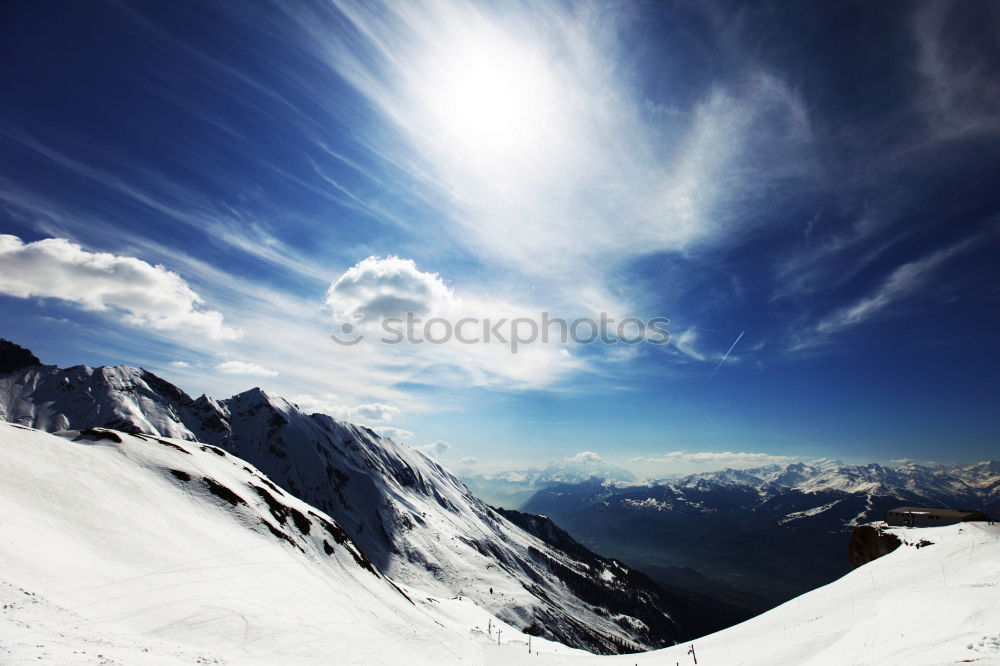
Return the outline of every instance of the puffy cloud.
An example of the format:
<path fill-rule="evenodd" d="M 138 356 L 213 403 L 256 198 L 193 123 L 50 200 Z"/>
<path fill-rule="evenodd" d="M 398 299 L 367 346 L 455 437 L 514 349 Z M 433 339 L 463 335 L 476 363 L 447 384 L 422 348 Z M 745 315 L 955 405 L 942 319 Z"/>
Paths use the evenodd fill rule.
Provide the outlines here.
<path fill-rule="evenodd" d="M 354 406 L 346 405 L 334 394 L 326 393 L 319 396 L 304 394 L 292 396 L 289 400 L 296 405 L 303 411 L 309 413 L 323 413 L 342 420 L 351 421 L 357 420 L 374 421 L 388 421 L 400 413 L 400 409 L 392 405 L 381 403 L 371 403 L 361 404 Z"/>
<path fill-rule="evenodd" d="M 263 376 L 270 377 L 277 376 L 279 373 L 254 363 L 245 362 L 236 360 L 231 360 L 219 364 L 214 368 L 218 371 L 225 374 Z"/>
<path fill-rule="evenodd" d="M 437 274 L 420 271 L 413 260 L 392 256 L 385 258 L 372 256 L 360 262 L 343 273 L 328 289 L 326 303 L 338 317 L 346 319 L 358 315 L 363 316 L 365 320 L 376 321 L 384 317 L 401 317 L 411 312 L 418 316 L 429 315 L 446 315 L 453 309 L 455 298 L 451 289 L 446 286 Z"/>
<path fill-rule="evenodd" d="M 190 364 L 184 361 L 173 361 L 168 364 L 176 368 L 186 368 L 190 367 Z"/>
<path fill-rule="evenodd" d="M 0 235 L 0 293 L 22 298 L 54 298 L 72 302 L 85 309 L 93 311 L 120 311 L 129 324 L 154 330 L 179 331 L 206 336 L 214 340 L 230 340 L 242 337 L 240 331 L 224 326 L 222 313 L 203 308 L 203 299 L 178 275 L 160 265 L 152 265 L 140 259 L 84 250 L 81 246 L 62 238 L 52 238 L 26 243 L 14 235 Z"/>
<path fill-rule="evenodd" d="M 294 404 L 302 411 L 306 413 L 318 413 L 325 414 L 339 418 L 339 412 L 345 407 L 335 394 L 329 393 L 325 393 L 318 396 L 307 394 L 300 394 L 289 397 L 289 401 Z"/>
<path fill-rule="evenodd" d="M 365 359 L 388 368 L 397 376 L 401 369 L 426 383 L 456 386 L 465 383 L 480 386 L 501 385 L 505 388 L 539 388 L 586 366 L 585 360 L 562 348 L 557 333 L 547 342 L 541 341 L 537 321 L 542 314 L 525 306 L 466 293 L 460 299 L 437 273 L 422 272 L 411 259 L 391 256 L 387 258 L 369 257 L 348 269 L 330 284 L 325 301 L 340 327 L 333 337 L 344 343 L 354 340 L 362 345 L 345 344 L 344 349 L 360 356 L 369 353 Z M 403 317 L 412 312 L 416 318 L 409 330 L 402 324 L 390 330 L 378 324 L 383 317 Z M 371 351 L 372 345 L 380 344 L 377 354 Z M 421 340 L 425 343 L 409 343 L 411 339 Z"/>
<path fill-rule="evenodd" d="M 475 465 L 479 463 L 479 458 L 470 456 L 461 458 L 460 462 L 464 465 L 468 465 L 470 466 Z"/>
<path fill-rule="evenodd" d="M 566 459 L 567 461 L 580 463 L 591 462 L 597 463 L 602 462 L 601 456 L 594 452 L 590 451 L 584 451 Z"/>
<path fill-rule="evenodd" d="M 430 444 L 413 447 L 417 450 L 422 452 L 429 457 L 436 458 L 444 454 L 452 448 L 451 444 L 445 441 L 438 440 Z"/>
<path fill-rule="evenodd" d="M 364 419 L 384 421 L 389 420 L 400 413 L 400 409 L 394 406 L 381 403 L 368 403 L 349 408 L 351 416 Z"/>

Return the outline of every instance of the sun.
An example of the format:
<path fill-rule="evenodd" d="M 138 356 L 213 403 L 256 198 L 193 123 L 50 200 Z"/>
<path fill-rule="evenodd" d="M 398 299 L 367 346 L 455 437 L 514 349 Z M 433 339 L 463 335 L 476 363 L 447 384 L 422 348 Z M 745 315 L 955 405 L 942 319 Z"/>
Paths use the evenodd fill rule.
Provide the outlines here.
<path fill-rule="evenodd" d="M 530 155 L 541 149 L 554 121 L 557 101 L 555 81 L 544 58 L 530 47 L 492 34 L 481 39 L 467 39 L 449 49 L 445 60 L 433 68 L 433 81 L 428 90 L 428 99 L 436 133 L 443 138 L 451 151 L 458 151 L 478 160 L 498 161 Z"/>

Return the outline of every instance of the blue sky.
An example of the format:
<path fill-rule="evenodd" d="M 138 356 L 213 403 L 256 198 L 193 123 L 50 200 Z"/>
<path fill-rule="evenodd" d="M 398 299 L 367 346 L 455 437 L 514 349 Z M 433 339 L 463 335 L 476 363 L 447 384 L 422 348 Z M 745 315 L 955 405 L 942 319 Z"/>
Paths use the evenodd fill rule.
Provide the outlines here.
<path fill-rule="evenodd" d="M 851 460 L 975 460 L 996 456 L 1000 209 L 1000 54 L 997 6 L 987 3 L 375 3 L 262 1 L 247 3 L 12 3 L 0 14 L 3 102 L 0 112 L 0 334 L 30 347 L 48 363 L 140 364 L 189 390 L 221 397 L 258 385 L 313 409 L 377 426 L 415 446 L 431 446 L 445 463 L 480 469 L 520 466 L 589 451 L 647 474 L 827 456 Z M 384 345 L 376 340 L 378 318 L 403 311 L 447 319 L 631 316 L 669 318 L 670 345 L 530 343 L 514 354 L 503 344 Z M 350 348 L 332 342 L 347 322 L 366 338 Z"/>

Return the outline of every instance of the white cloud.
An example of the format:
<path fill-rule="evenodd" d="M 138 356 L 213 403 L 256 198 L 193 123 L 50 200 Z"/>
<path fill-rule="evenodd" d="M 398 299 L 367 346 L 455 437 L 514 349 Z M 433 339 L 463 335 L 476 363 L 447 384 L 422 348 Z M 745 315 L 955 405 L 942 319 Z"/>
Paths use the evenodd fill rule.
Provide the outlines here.
<path fill-rule="evenodd" d="M 289 401 L 296 405 L 303 411 L 307 413 L 323 413 L 345 421 L 387 421 L 400 414 L 401 410 L 395 406 L 377 402 L 361 404 L 355 406 L 345 405 L 335 394 L 326 393 L 319 396 L 307 394 L 300 394 L 292 396 Z"/>
<path fill-rule="evenodd" d="M 454 309 L 455 299 L 451 289 L 446 286 L 437 274 L 420 271 L 413 260 L 391 256 L 384 258 L 372 256 L 360 262 L 343 273 L 328 289 L 326 303 L 341 318 L 349 320 L 354 315 L 362 315 L 367 321 L 377 321 L 384 317 L 401 317 L 408 313 L 421 316 L 446 316 Z"/>
<path fill-rule="evenodd" d="M 373 427 L 376 432 L 385 437 L 395 440 L 404 440 L 410 438 L 415 434 L 411 431 L 399 428 L 386 426 Z"/>
<path fill-rule="evenodd" d="M 345 407 L 335 394 L 329 393 L 325 393 L 318 396 L 307 394 L 299 394 L 290 396 L 288 400 L 295 405 L 302 411 L 306 413 L 318 413 L 325 414 L 339 418 L 340 410 L 344 409 Z"/>
<path fill-rule="evenodd" d="M 479 463 L 479 458 L 470 456 L 461 458 L 460 462 L 464 465 L 470 466 L 475 465 Z"/>
<path fill-rule="evenodd" d="M 695 328 L 689 328 L 672 335 L 670 342 L 680 355 L 692 361 L 718 363 L 725 359 L 726 363 L 739 363 L 742 359 L 738 355 L 730 353 L 727 357 L 725 353 L 727 346 L 713 352 L 704 351 L 700 344 L 700 336 Z M 734 339 L 738 338 L 734 334 Z"/>
<path fill-rule="evenodd" d="M 823 336 L 827 336 L 862 323 L 876 316 L 891 306 L 913 294 L 928 281 L 935 271 L 952 258 L 975 247 L 982 237 L 976 236 L 951 246 L 937 251 L 918 259 L 904 264 L 895 269 L 873 292 L 850 305 L 842 308 L 822 319 L 815 327 L 815 336 L 810 336 L 798 342 L 796 348 L 801 349 L 821 343 Z"/>
<path fill-rule="evenodd" d="M 967 47 L 968 36 L 949 32 L 957 23 L 953 15 L 962 11 L 948 3 L 924 3 L 915 15 L 913 27 L 918 49 L 917 69 L 923 76 L 923 89 L 919 99 L 935 137 L 941 139 L 959 138 L 974 133 L 995 133 L 1000 131 L 1000 86 L 996 74 L 995 60 L 983 56 L 982 50 Z M 995 14 L 992 21 L 983 21 L 980 27 L 985 39 L 992 39 L 995 31 Z"/>
<path fill-rule="evenodd" d="M 695 329 L 690 328 L 672 336 L 671 342 L 678 351 L 683 355 L 697 361 L 704 361 L 708 360 L 705 355 L 695 347 L 698 339 L 698 335 Z"/>
<path fill-rule="evenodd" d="M 568 461 L 582 463 L 589 462 L 598 463 L 602 462 L 601 456 L 594 452 L 590 451 L 584 451 L 566 459 Z"/>
<path fill-rule="evenodd" d="M 380 403 L 368 403 L 349 408 L 352 417 L 362 418 L 360 419 L 383 421 L 390 420 L 396 415 L 400 414 L 400 409 L 391 405 Z"/>
<path fill-rule="evenodd" d="M 277 376 L 279 373 L 254 363 L 235 360 L 230 360 L 219 364 L 214 368 L 223 374 L 261 376 L 272 377 Z"/>
<path fill-rule="evenodd" d="M 169 365 L 176 368 L 189 368 L 190 364 L 184 361 L 171 361 Z"/>
<path fill-rule="evenodd" d="M 540 322 L 541 313 L 523 305 L 471 295 L 459 297 L 436 273 L 421 271 L 412 260 L 394 257 L 370 257 L 349 268 L 329 286 L 326 303 L 340 327 L 334 334 L 342 340 L 361 339 L 357 346 L 343 346 L 344 352 L 361 354 L 372 349 L 369 360 L 396 368 L 395 372 L 419 378 L 421 382 L 452 386 L 466 385 L 497 387 L 508 389 L 545 387 L 571 373 L 585 368 L 585 362 L 562 347 L 557 330 L 546 343 L 539 339 L 521 344 L 513 354 L 511 344 L 515 320 Z M 415 325 L 409 332 L 401 325 L 384 328 L 379 320 L 383 317 L 398 317 L 413 312 Z M 532 331 L 526 323 L 519 340 L 526 340 Z M 410 343 L 411 335 L 422 342 Z"/>
<path fill-rule="evenodd" d="M 797 460 L 795 456 L 776 455 L 757 452 L 734 452 L 726 451 L 720 452 L 706 451 L 690 453 L 686 451 L 675 451 L 647 457 L 634 457 L 631 462 L 639 464 L 644 463 L 679 464 L 709 464 L 740 467 L 787 463 Z"/>
<path fill-rule="evenodd" d="M 657 252 L 686 250 L 699 243 L 730 242 L 752 229 L 766 194 L 794 191 L 786 185 L 815 177 L 810 155 L 811 132 L 805 106 L 793 88 L 749 61 L 732 85 L 709 86 L 700 98 L 666 110 L 648 104 L 635 77 L 634 51 L 624 38 L 628 31 L 606 12 L 560 9 L 551 5 L 544 10 L 495 12 L 463 3 L 381 4 L 378 8 L 338 5 L 343 21 L 356 29 L 357 40 L 333 40 L 319 17 L 305 10 L 290 10 L 323 63 L 358 90 L 409 141 L 366 136 L 366 147 L 417 181 L 429 200 L 445 201 L 439 222 L 448 234 L 476 252 L 486 262 L 541 277 L 550 291 L 596 312 L 617 301 L 608 287 L 625 261 Z M 521 132 L 533 138 L 483 146 L 482 137 L 509 131 L 508 119 L 464 111 L 464 103 L 441 105 L 455 89 L 449 82 L 458 68 L 458 81 L 471 61 L 500 88 L 513 81 L 503 107 L 511 106 Z M 628 234 L 610 220 L 627 222 Z M 531 75 L 517 71 L 532 62 Z M 482 91 L 488 99 L 497 90 Z"/>
<path fill-rule="evenodd" d="M 451 444 L 445 441 L 438 440 L 430 444 L 412 447 L 422 452 L 429 457 L 436 458 L 444 454 L 452 448 Z"/>
<path fill-rule="evenodd" d="M 206 336 L 214 340 L 231 340 L 239 338 L 243 333 L 224 325 L 222 313 L 203 308 L 203 299 L 178 275 L 159 265 L 155 266 L 136 258 L 84 250 L 81 246 L 62 238 L 51 238 L 28 243 L 13 235 L 0 235 L 0 293 L 22 298 L 54 298 L 72 302 L 85 309 L 93 311 L 115 311 L 123 313 L 125 321 L 131 325 L 163 331 L 177 331 Z"/>

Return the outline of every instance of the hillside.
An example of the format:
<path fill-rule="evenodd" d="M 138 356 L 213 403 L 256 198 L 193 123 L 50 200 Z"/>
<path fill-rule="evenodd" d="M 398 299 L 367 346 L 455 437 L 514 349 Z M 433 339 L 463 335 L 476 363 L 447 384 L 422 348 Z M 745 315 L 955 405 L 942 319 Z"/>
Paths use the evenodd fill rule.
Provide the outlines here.
<path fill-rule="evenodd" d="M 1000 583 L 996 577 L 1000 566 L 1000 527 L 977 522 L 938 528 L 901 528 L 888 530 L 904 543 L 900 548 L 857 569 L 830 584 L 803 595 L 749 621 L 694 642 L 699 664 L 723 664 L 727 666 L 822 665 L 934 666 L 957 663 L 1000 664 Z M 656 652 L 660 663 L 690 663 L 680 647 Z M 920 540 L 931 541 L 931 546 L 915 547 Z M 658 663 L 653 659 L 636 663 Z"/>
<path fill-rule="evenodd" d="M 281 491 L 256 468 L 213 447 L 175 439 L 162 439 L 101 430 L 59 436 L 0 422 L 0 601 L 0 664 L 53 663 L 63 666 L 82 664 L 354 664 L 487 662 L 495 654 L 521 652 L 527 637 L 504 624 L 501 647 L 485 631 L 498 621 L 470 600 L 442 598 L 398 585 L 380 574 L 331 517 Z M 535 649 L 571 652 L 569 648 L 535 638 Z"/>
<path fill-rule="evenodd" d="M 468 598 L 447 599 L 394 583 L 368 567 L 366 558 L 349 539 L 338 540 L 337 521 L 271 487 L 259 470 L 207 446 L 106 431 L 57 435 L 0 423 L 0 495 L 3 542 L 0 551 L 0 664 L 57 663 L 62 666 L 128 664 L 486 664 L 638 664 L 691 663 L 687 644 L 645 654 L 601 657 L 533 637 L 531 657 L 527 651 L 528 637 L 503 623 L 497 645 L 496 619 Z M 733 628 L 693 641 L 699 664 L 734 666 L 813 665 L 929 666 L 957 662 L 1000 664 L 1000 598 L 995 571 L 1000 570 L 1000 526 L 969 524 L 939 528 L 893 529 L 904 545 L 838 580 Z"/>
<path fill-rule="evenodd" d="M 413 448 L 403 446 L 365 427 L 338 421 L 323 414 L 306 414 L 279 397 L 254 388 L 222 401 L 203 396 L 195 399 L 147 370 L 125 366 L 93 368 L 80 366 L 64 369 L 37 363 L 37 359 L 0 376 L 0 416 L 10 422 L 50 431 L 99 427 L 207 443 L 251 463 L 282 489 L 333 517 L 379 571 L 402 583 L 441 597 L 469 597 L 496 617 L 526 632 L 599 653 L 629 652 L 665 646 L 698 634 L 704 623 L 688 619 L 655 585 L 642 583 L 624 565 L 600 576 L 585 562 L 520 529 L 481 501 L 452 474 Z M 582 599 L 572 588 L 581 577 L 602 590 L 603 598 L 619 600 L 612 609 Z"/>

